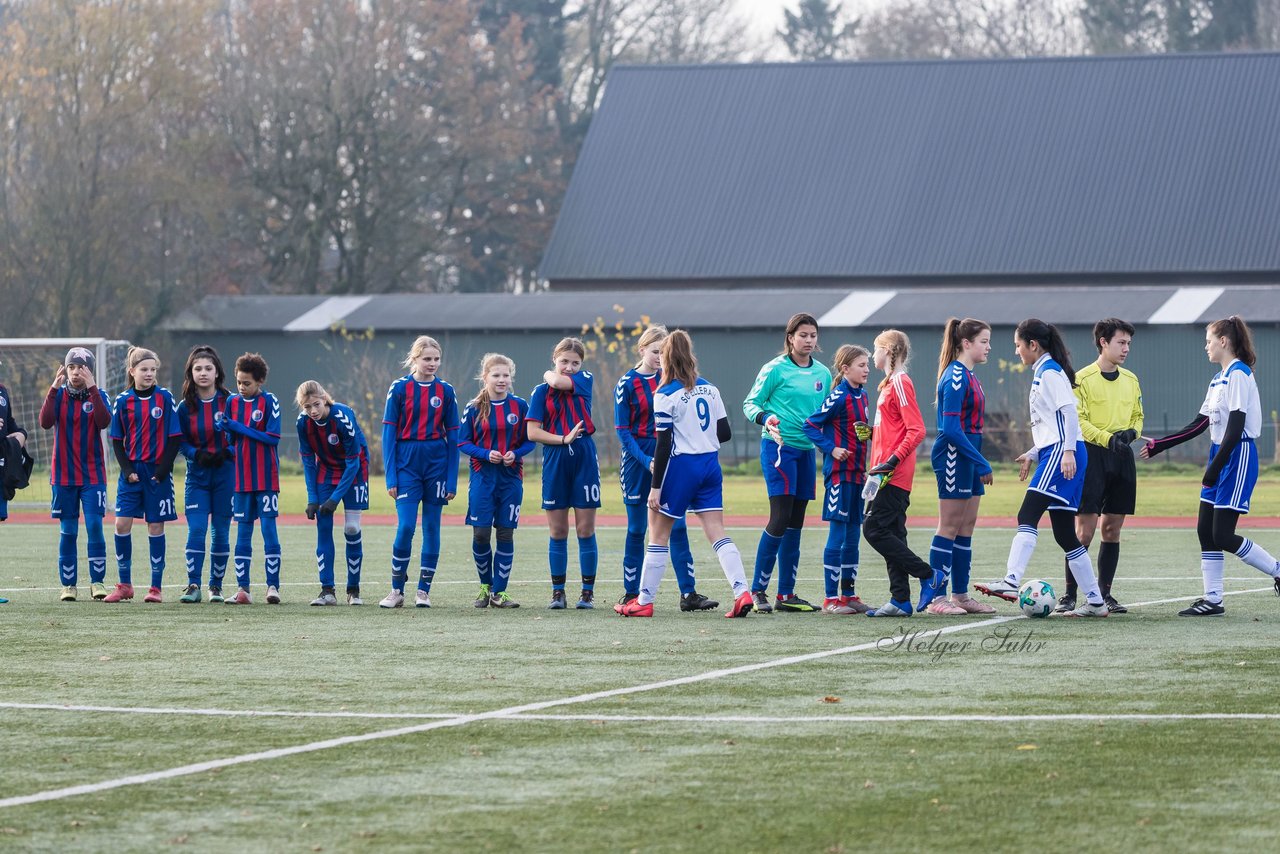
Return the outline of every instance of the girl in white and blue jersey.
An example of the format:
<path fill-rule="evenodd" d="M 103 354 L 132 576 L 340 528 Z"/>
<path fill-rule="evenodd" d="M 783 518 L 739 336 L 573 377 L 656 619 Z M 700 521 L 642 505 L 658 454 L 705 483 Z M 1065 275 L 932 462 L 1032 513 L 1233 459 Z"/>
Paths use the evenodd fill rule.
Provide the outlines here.
<path fill-rule="evenodd" d="M 752 594 L 747 583 L 739 549 L 725 533 L 723 521 L 722 476 L 717 454 L 721 444 L 732 438 L 728 418 L 718 389 L 699 376 L 691 340 L 684 330 L 673 331 L 663 343 L 660 356 L 666 381 L 653 397 L 657 438 L 648 507 L 652 512 L 639 596 L 635 600 L 615 605 L 615 612 L 628 617 L 652 617 L 657 590 L 665 571 L 670 537 L 674 523 L 691 511 L 699 516 L 703 528 L 732 587 L 735 600 L 726 617 L 745 617 L 753 607 Z"/>
<path fill-rule="evenodd" d="M 1006 576 L 989 584 L 975 586 L 981 593 L 1016 602 L 1021 581 L 1036 545 L 1038 523 L 1048 509 L 1055 539 L 1066 554 L 1069 567 L 1087 601 L 1064 615 L 1079 617 L 1106 617 L 1108 613 L 1087 551 L 1076 535 L 1075 520 L 1083 487 L 1087 459 L 1072 388 L 1075 376 L 1066 346 L 1057 328 L 1033 317 L 1019 324 L 1015 333 L 1015 349 L 1023 364 L 1032 366 L 1034 376 L 1029 398 L 1033 448 L 1020 457 L 1020 480 L 1026 480 L 1033 462 L 1037 465 L 1018 515 L 1018 530 L 1011 545 Z"/>
<path fill-rule="evenodd" d="M 1276 592 L 1280 596 L 1280 563 L 1261 546 L 1235 533 L 1239 517 L 1249 512 L 1251 496 L 1259 472 L 1255 442 L 1262 428 L 1262 409 L 1252 368 L 1256 361 L 1251 332 L 1244 320 L 1234 315 L 1207 326 L 1205 350 L 1209 360 L 1222 368 L 1213 378 L 1197 418 L 1181 430 L 1163 438 L 1147 440 L 1139 455 L 1148 459 L 1209 429 L 1211 444 L 1208 464 L 1203 477 L 1197 531 L 1202 551 L 1201 562 L 1205 596 L 1178 613 L 1182 616 L 1218 616 L 1225 613 L 1222 603 L 1225 551 L 1230 551 L 1247 564 L 1274 578 Z"/>

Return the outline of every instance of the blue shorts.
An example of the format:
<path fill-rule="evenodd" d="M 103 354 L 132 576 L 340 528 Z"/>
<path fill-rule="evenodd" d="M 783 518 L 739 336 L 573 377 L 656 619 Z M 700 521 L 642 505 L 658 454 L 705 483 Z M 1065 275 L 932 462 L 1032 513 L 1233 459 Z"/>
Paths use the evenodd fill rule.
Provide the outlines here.
<path fill-rule="evenodd" d="M 1215 485 L 1211 487 L 1202 487 L 1201 502 L 1210 503 L 1215 508 L 1231 509 L 1243 514 L 1249 513 L 1251 495 L 1257 480 L 1259 467 L 1256 447 L 1253 439 L 1243 438 L 1234 450 L 1230 459 L 1223 469 Z M 1209 461 L 1216 455 L 1218 448 L 1216 444 L 1210 447 Z"/>
<path fill-rule="evenodd" d="M 697 513 L 723 509 L 722 488 L 722 475 L 717 452 L 699 454 L 684 454 L 671 457 L 663 481 L 659 513 L 674 519 L 682 519 L 689 512 Z"/>
<path fill-rule="evenodd" d="M 153 479 L 155 464 L 135 461 L 134 467 L 139 479 L 136 483 L 129 483 L 123 474 L 119 477 L 115 505 L 116 518 L 143 518 L 149 523 L 173 521 L 177 519 L 175 495 L 172 477 L 168 477 L 161 483 Z"/>
<path fill-rule="evenodd" d="M 369 509 L 369 485 L 367 481 L 353 483 L 340 503 L 346 511 L 363 511 Z M 318 504 L 328 500 L 334 495 L 337 485 L 335 484 L 319 483 L 317 489 Z"/>
<path fill-rule="evenodd" d="M 82 505 L 86 516 L 105 516 L 107 508 L 107 492 L 105 484 L 79 486 L 65 486 L 53 485 L 50 509 L 52 519 L 79 519 Z"/>
<path fill-rule="evenodd" d="M 765 436 L 761 441 L 760 461 L 769 497 L 788 495 L 800 500 L 813 500 L 816 495 L 816 454 L 814 449 L 802 450 L 784 445 L 780 446 Z"/>
<path fill-rule="evenodd" d="M 228 461 L 216 468 L 205 468 L 193 463 L 188 464 L 184 490 L 186 515 L 208 515 L 218 518 L 230 518 L 232 514 L 232 495 L 234 487 L 234 462 Z"/>
<path fill-rule="evenodd" d="M 864 501 L 862 497 L 862 484 L 851 482 L 839 482 L 827 481 L 821 519 L 827 522 L 835 521 L 860 526 L 864 516 Z"/>
<path fill-rule="evenodd" d="M 954 499 L 962 500 L 986 494 L 985 489 L 975 463 L 961 455 L 954 445 L 948 441 L 941 438 L 934 443 L 931 459 L 938 487 L 939 500 Z M 982 434 L 966 433 L 966 436 L 977 451 L 981 452 Z"/>
<path fill-rule="evenodd" d="M 623 503 L 627 505 L 642 505 L 647 503 L 648 497 L 652 482 L 652 476 L 647 464 L 641 460 L 628 454 L 623 450 L 620 461 L 619 474 Z M 640 449 L 651 456 L 656 449 L 656 438 L 636 438 L 635 441 Z"/>
<path fill-rule="evenodd" d="M 1043 493 L 1059 504 L 1050 506 L 1049 510 L 1069 510 L 1076 513 L 1080 505 L 1088 462 L 1087 452 L 1083 441 L 1077 440 L 1075 454 L 1077 465 L 1075 477 L 1070 480 L 1064 478 L 1060 469 L 1062 454 L 1062 447 L 1060 443 L 1039 449 L 1039 458 L 1037 466 L 1028 486 L 1029 490 Z"/>
<path fill-rule="evenodd" d="M 590 436 L 579 439 L 568 446 L 543 445 L 542 504 L 543 509 L 596 508 L 601 507 L 600 494 L 600 477 L 597 453 L 593 440 Z"/>
<path fill-rule="evenodd" d="M 233 516 L 236 521 L 241 523 L 252 522 L 260 518 L 278 516 L 278 492 L 272 491 L 254 491 L 250 492 L 233 492 Z"/>
<path fill-rule="evenodd" d="M 476 527 L 498 527 L 515 529 L 518 525 L 523 497 L 523 480 L 513 472 L 500 470 L 495 465 L 484 465 L 480 471 L 471 472 L 468 490 L 467 524 Z"/>
<path fill-rule="evenodd" d="M 448 505 L 448 456 L 446 443 L 443 439 L 419 441 L 415 440 L 400 440 L 396 446 L 396 461 L 397 501 L 409 501 L 414 504 L 423 503 L 434 505 Z"/>

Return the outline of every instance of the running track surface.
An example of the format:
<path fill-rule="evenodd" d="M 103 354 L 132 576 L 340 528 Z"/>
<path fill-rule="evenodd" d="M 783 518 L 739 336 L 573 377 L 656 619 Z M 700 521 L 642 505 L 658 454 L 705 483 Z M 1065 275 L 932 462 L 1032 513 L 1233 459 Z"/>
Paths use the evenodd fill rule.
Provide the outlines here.
<path fill-rule="evenodd" d="M 1131 516 L 1126 519 L 1125 528 L 1164 529 L 1195 529 L 1197 520 L 1193 517 L 1149 517 Z M 1260 516 L 1248 515 L 1242 521 L 1240 527 L 1245 530 L 1280 529 L 1280 516 Z M 763 528 L 767 521 L 766 516 L 740 515 L 724 515 L 725 526 L 737 528 Z M 47 513 L 31 512 L 10 513 L 8 521 L 15 524 L 57 524 Z M 997 517 L 978 518 L 978 528 L 1013 528 L 1016 524 L 1013 519 Z M 395 515 L 366 513 L 362 517 L 362 524 L 394 526 L 397 522 Z M 610 514 L 597 514 L 597 524 L 601 527 L 626 527 L 626 516 Z M 932 528 L 937 526 L 938 517 L 911 515 L 908 521 L 912 528 Z M 277 522 L 282 525 L 299 526 L 311 524 L 304 515 L 282 515 Z M 464 518 L 460 516 L 445 516 L 442 521 L 445 526 L 464 527 Z M 807 521 L 812 528 L 823 524 L 815 517 Z M 526 527 L 537 526 L 537 521 L 526 518 Z M 108 521 L 114 517 L 107 515 Z"/>

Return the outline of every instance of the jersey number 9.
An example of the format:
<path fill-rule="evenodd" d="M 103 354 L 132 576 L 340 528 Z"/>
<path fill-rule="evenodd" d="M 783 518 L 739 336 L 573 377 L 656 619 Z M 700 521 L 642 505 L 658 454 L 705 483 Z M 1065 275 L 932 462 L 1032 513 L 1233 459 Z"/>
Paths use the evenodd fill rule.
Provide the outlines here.
<path fill-rule="evenodd" d="M 700 428 L 703 432 L 707 431 L 710 425 L 711 419 L 710 407 L 706 398 L 699 397 L 695 403 L 695 409 L 699 420 Z"/>

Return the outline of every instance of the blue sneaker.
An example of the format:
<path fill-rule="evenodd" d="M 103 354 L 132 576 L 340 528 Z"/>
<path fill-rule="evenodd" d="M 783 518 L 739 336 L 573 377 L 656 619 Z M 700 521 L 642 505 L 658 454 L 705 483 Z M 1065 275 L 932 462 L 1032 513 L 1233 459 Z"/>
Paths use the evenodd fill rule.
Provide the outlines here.
<path fill-rule="evenodd" d="M 921 581 L 921 593 L 915 609 L 918 612 L 923 612 L 934 599 L 940 596 L 944 596 L 949 577 L 948 573 L 943 570 L 935 569 L 931 578 Z"/>
<path fill-rule="evenodd" d="M 553 590 L 552 597 L 550 604 L 546 607 L 550 610 L 557 610 L 566 609 L 567 606 L 565 592 L 562 590 Z"/>
<path fill-rule="evenodd" d="M 9 602 L 8 598 L 0 597 L 0 604 L 8 604 Z"/>
<path fill-rule="evenodd" d="M 890 600 L 889 602 L 875 609 L 870 610 L 865 613 L 869 617 L 910 617 L 913 612 L 912 607 L 910 602 L 901 602 L 894 600 Z"/>

